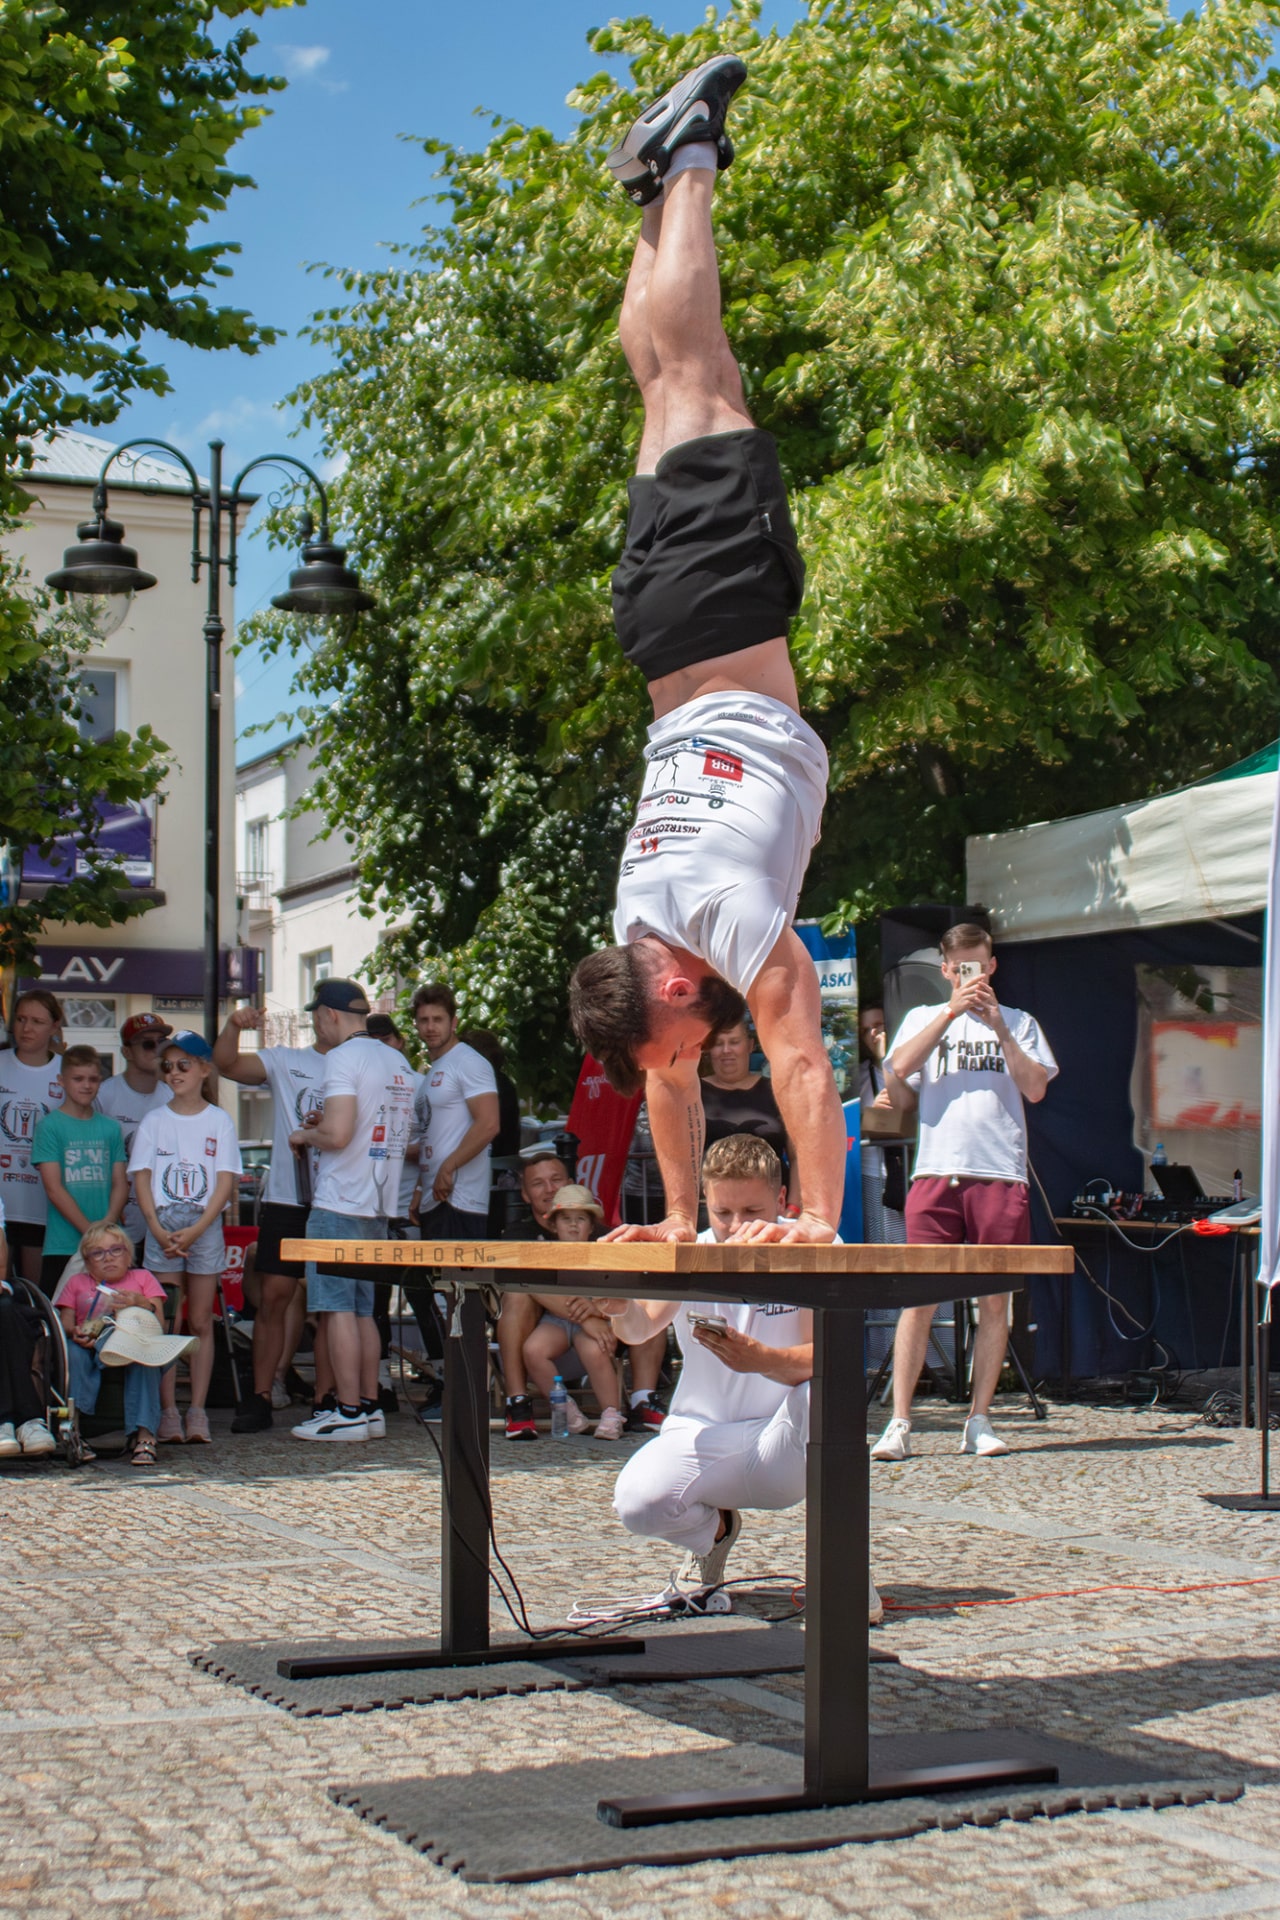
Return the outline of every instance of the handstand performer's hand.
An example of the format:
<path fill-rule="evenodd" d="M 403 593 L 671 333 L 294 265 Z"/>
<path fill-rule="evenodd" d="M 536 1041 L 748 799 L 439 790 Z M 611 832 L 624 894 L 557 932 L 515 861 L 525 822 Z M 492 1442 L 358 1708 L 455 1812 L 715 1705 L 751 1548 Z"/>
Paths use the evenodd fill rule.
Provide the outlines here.
<path fill-rule="evenodd" d="M 778 1222 L 756 1221 L 745 1225 L 729 1235 L 726 1244 L 832 1244 L 836 1238 L 837 1227 L 813 1214 L 803 1211 L 796 1219 Z"/>
<path fill-rule="evenodd" d="M 633 1224 L 620 1226 L 603 1236 L 603 1242 L 644 1241 L 662 1241 L 693 1242 L 696 1238 L 695 1224 L 683 1216 L 675 1215 L 650 1225 Z"/>

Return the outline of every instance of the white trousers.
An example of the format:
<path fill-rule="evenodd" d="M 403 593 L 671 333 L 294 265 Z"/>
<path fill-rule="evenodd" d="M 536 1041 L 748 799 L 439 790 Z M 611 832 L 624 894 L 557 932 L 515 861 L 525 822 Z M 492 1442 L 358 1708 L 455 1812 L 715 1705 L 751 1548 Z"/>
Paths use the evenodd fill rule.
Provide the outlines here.
<path fill-rule="evenodd" d="M 628 1531 L 703 1554 L 713 1545 L 722 1509 L 784 1509 L 800 1503 L 805 1497 L 805 1461 L 809 1422 L 809 1384 L 792 1388 L 772 1417 L 737 1422 L 709 1423 L 673 1414 L 664 1421 L 656 1436 L 636 1453 L 619 1474 L 614 1493 L 614 1510 Z"/>

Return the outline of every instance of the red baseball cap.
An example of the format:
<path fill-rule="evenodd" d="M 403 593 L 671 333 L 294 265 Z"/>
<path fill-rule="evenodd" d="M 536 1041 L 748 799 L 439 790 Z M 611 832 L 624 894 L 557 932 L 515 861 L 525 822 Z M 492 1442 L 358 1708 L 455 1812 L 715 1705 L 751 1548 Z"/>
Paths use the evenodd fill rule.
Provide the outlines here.
<path fill-rule="evenodd" d="M 146 1034 L 152 1034 L 162 1038 L 167 1037 L 173 1032 L 172 1028 L 153 1012 L 145 1012 L 129 1017 L 120 1030 L 121 1043 L 128 1044 Z"/>

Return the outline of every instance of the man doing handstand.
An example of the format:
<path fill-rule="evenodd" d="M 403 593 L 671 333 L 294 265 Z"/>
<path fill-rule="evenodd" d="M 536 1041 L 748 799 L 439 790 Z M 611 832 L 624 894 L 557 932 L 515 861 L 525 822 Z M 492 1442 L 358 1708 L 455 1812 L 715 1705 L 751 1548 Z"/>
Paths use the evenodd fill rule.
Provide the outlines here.
<path fill-rule="evenodd" d="M 624 552 L 612 582 L 615 620 L 623 652 L 645 672 L 653 705 L 643 789 L 621 865 L 614 928 L 618 945 L 591 955 L 576 968 L 570 988 L 574 1031 L 621 1092 L 644 1088 L 667 1200 L 667 1218 L 657 1226 L 621 1228 L 615 1238 L 694 1239 L 704 1129 L 696 1063 L 708 1036 L 750 1008 L 797 1163 L 803 1213 L 792 1223 L 759 1220 L 735 1238 L 831 1242 L 844 1196 L 845 1123 L 822 1038 L 817 973 L 791 922 L 827 792 L 827 756 L 818 735 L 801 719 L 786 635 L 802 596 L 804 575 L 773 438 L 750 421 L 739 371 L 723 328 L 711 205 L 717 170 L 733 159 L 723 120 L 746 69 L 735 57 L 705 62 L 644 113 L 608 160 L 625 191 L 645 209 L 619 321 L 622 345 L 645 407 Z"/>

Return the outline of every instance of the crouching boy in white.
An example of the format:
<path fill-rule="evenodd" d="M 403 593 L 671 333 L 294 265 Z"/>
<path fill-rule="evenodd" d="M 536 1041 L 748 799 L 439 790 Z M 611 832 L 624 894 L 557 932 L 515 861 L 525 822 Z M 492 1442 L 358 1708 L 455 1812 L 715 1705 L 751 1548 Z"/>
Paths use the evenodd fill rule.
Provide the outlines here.
<path fill-rule="evenodd" d="M 674 1581 L 685 1591 L 702 1592 L 723 1584 L 727 1559 L 742 1529 L 741 1508 L 782 1510 L 803 1501 L 813 1352 L 812 1313 L 796 1306 L 710 1302 L 614 1301 L 602 1302 L 621 1341 L 640 1341 L 673 1323 L 684 1363 L 667 1418 L 658 1433 L 628 1461 L 615 1486 L 614 1509 L 629 1532 L 665 1540 L 687 1552 Z M 710 1226 L 700 1240 L 722 1242 L 751 1222 L 776 1219 L 784 1202 L 780 1161 L 770 1146 L 755 1136 L 738 1134 L 714 1142 L 703 1162 L 702 1179 Z M 883 1617 L 879 1597 L 871 1584 L 868 1605 L 873 1623 Z M 727 1323 L 722 1327 L 701 1324 L 710 1315 Z"/>

